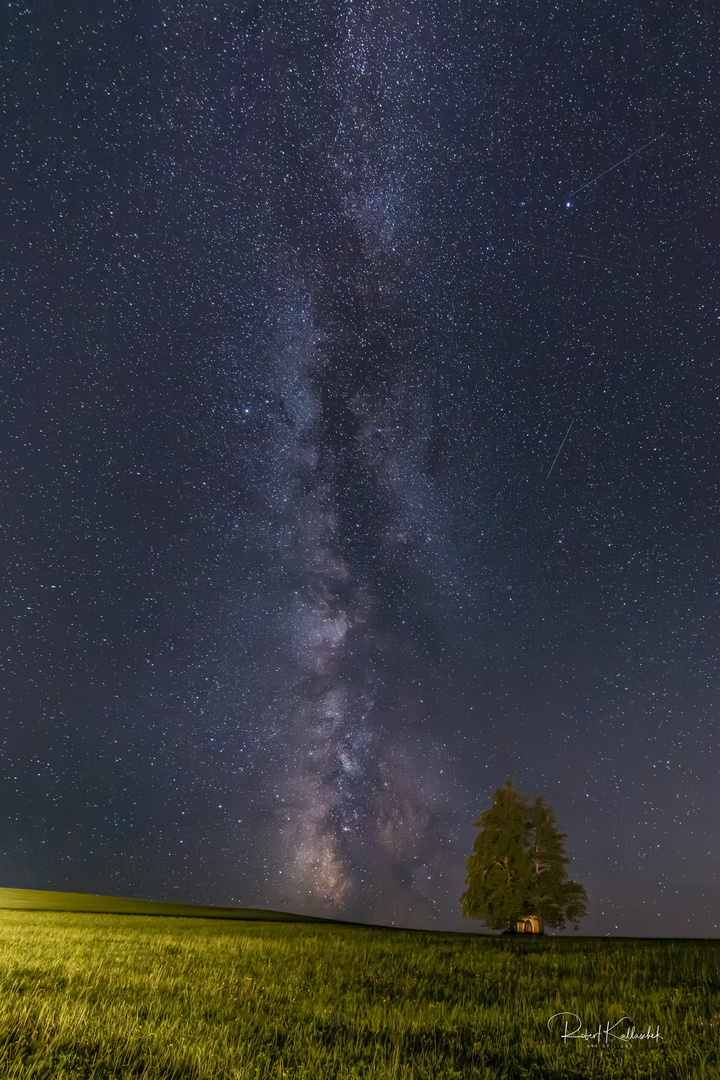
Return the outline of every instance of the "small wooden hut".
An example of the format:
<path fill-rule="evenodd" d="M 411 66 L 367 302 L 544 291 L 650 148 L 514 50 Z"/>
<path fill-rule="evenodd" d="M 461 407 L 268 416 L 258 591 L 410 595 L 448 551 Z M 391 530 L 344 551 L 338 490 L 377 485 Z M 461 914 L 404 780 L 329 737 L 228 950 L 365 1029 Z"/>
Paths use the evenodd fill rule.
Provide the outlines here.
<path fill-rule="evenodd" d="M 516 925 L 516 929 L 518 933 L 527 933 L 544 934 L 544 922 L 539 916 L 529 915 L 518 921 Z"/>

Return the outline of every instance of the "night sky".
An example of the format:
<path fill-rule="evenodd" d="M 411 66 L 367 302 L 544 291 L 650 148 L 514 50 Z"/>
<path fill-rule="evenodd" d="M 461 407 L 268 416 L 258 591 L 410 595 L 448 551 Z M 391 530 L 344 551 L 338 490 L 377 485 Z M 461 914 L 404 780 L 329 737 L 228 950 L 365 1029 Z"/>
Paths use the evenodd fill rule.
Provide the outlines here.
<path fill-rule="evenodd" d="M 275 908 L 418 927 L 482 929 L 461 919 L 459 902 L 477 817 L 506 779 L 554 804 L 572 859 L 569 872 L 590 894 L 582 934 L 717 936 L 720 927 L 718 577 L 718 93 L 711 63 L 719 28 L 701 3 L 521 0 L 247 0 L 12 2 L 3 11 L 1 402 L 2 685 L 0 885 Z"/>

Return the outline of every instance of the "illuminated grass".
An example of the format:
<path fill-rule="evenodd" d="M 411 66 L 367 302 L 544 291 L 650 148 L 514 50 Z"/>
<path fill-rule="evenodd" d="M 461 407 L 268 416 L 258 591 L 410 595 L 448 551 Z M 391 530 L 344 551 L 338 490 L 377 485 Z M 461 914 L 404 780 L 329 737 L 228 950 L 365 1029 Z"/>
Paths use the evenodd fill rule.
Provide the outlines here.
<path fill-rule="evenodd" d="M 183 904 L 69 892 L 23 889 L 0 888 L 0 909 L 125 914 L 137 914 L 190 917 L 292 922 L 325 923 L 331 920 L 264 909 L 217 907 Z"/>
<path fill-rule="evenodd" d="M 89 1078 L 192 1078 L 198 1080 L 393 1078 L 428 1080 L 479 1078 L 663 1078 L 681 1080 L 717 1077 L 720 1004 L 720 942 L 540 938 L 500 938 L 406 932 L 335 925 L 3 910 L 0 914 L 0 1077 L 73 1080 Z M 638 1030 L 659 1026 L 664 1042 L 594 1047 L 580 1041 L 564 1045 L 561 1027 L 549 1032 L 548 1017 L 565 1009 L 578 1014 L 589 1029 L 631 1015 Z"/>

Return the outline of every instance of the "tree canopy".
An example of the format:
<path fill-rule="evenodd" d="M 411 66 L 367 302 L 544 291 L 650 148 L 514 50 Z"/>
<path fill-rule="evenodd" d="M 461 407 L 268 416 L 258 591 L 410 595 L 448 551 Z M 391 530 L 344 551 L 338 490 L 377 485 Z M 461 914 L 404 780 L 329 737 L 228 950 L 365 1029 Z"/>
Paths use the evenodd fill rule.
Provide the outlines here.
<path fill-rule="evenodd" d="M 559 831 L 554 810 L 542 797 L 537 797 L 530 804 L 509 780 L 505 786 L 496 790 L 491 807 L 482 813 L 475 825 L 480 829 L 467 862 L 466 890 L 459 899 L 465 917 L 481 919 L 491 929 L 512 928 L 517 921 L 529 915 L 537 915 L 551 928 L 563 928 L 569 920 L 576 924 L 586 914 L 587 896 L 584 887 L 568 879 L 566 868 L 569 861 L 564 848 L 565 835 Z"/>

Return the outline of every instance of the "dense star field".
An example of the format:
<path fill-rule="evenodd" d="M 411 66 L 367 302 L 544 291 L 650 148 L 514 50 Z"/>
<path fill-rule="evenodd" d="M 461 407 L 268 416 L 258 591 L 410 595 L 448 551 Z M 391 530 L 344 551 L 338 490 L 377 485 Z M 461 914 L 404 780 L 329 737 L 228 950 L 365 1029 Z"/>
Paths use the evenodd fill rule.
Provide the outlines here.
<path fill-rule="evenodd" d="M 548 0 L 161 2 L 8 3 L 4 23 L 2 414 L 3 699 L 1 884 L 274 908 L 424 927 L 465 928 L 459 906 L 475 819 L 507 777 L 554 804 L 573 860 L 568 871 L 590 894 L 584 933 L 717 936 L 720 907 L 717 849 L 720 677 L 718 666 L 717 99 L 709 60 L 717 32 L 702 3 L 555 4 Z"/>

